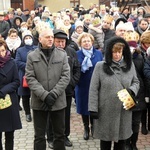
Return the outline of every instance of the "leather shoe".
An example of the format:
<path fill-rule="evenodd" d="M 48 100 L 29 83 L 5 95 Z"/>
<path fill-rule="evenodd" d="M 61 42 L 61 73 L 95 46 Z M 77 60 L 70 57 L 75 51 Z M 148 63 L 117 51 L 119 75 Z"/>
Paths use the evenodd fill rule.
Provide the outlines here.
<path fill-rule="evenodd" d="M 83 136 L 84 140 L 88 140 L 89 138 L 89 127 L 85 127 L 84 130 L 84 135 Z"/>
<path fill-rule="evenodd" d="M 31 122 L 32 121 L 31 114 L 27 114 L 29 115 L 26 115 L 26 120 L 27 122 Z"/>
<path fill-rule="evenodd" d="M 72 147 L 72 144 L 68 137 L 65 137 L 65 146 L 70 147 Z"/>
<path fill-rule="evenodd" d="M 147 135 L 148 133 L 148 129 L 147 131 L 146 126 L 142 125 L 141 131 L 143 135 Z"/>
<path fill-rule="evenodd" d="M 51 141 L 48 142 L 48 147 L 52 149 L 54 149 L 53 144 L 53 142 Z"/>

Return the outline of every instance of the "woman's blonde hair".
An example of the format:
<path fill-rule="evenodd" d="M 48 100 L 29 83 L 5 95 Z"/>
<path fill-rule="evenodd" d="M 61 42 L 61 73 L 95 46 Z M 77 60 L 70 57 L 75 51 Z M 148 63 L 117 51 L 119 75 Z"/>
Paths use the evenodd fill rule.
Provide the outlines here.
<path fill-rule="evenodd" d="M 13 33 L 16 33 L 18 36 L 18 32 L 15 28 L 11 28 L 8 33 L 8 37 L 9 36 Z"/>
<path fill-rule="evenodd" d="M 86 37 L 90 37 L 90 38 L 92 42 L 93 45 L 94 41 L 94 38 L 92 34 L 88 33 L 82 33 L 78 38 L 78 43 L 80 47 L 81 45 L 81 43 L 82 39 Z"/>

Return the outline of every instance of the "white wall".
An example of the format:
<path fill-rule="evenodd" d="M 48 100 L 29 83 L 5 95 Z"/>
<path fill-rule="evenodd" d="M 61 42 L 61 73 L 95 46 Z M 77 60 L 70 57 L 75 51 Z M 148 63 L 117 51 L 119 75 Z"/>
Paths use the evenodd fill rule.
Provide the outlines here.
<path fill-rule="evenodd" d="M 9 7 L 10 9 L 10 0 L 0 0 L 0 10 L 7 11 L 8 9 Z"/>

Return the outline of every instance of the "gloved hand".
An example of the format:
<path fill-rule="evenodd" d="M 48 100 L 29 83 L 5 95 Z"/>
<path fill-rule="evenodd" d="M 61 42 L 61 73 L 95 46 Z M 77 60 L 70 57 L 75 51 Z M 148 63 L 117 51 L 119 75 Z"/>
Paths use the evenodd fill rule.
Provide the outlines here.
<path fill-rule="evenodd" d="M 128 88 L 126 89 L 133 99 L 135 96 L 134 92 L 130 89 Z"/>
<path fill-rule="evenodd" d="M 148 103 L 150 102 L 150 101 L 149 97 L 145 97 L 145 102 Z"/>
<path fill-rule="evenodd" d="M 50 93 L 49 93 L 45 99 L 45 102 L 50 110 L 52 109 L 52 107 L 54 104 L 56 100 L 56 98 L 54 94 Z"/>
<path fill-rule="evenodd" d="M 99 117 L 98 112 L 96 112 L 90 111 L 90 114 L 91 118 L 95 119 L 99 119 Z"/>

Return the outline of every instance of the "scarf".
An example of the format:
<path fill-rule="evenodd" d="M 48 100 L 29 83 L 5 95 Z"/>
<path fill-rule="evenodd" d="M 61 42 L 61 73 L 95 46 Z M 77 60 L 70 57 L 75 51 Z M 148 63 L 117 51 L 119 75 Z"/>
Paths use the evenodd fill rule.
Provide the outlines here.
<path fill-rule="evenodd" d="M 119 65 L 123 62 L 124 57 L 122 55 L 122 58 L 118 61 L 112 60 L 113 62 Z"/>
<path fill-rule="evenodd" d="M 12 58 L 11 57 L 10 51 L 7 50 L 6 53 L 7 54 L 3 57 L 0 56 L 0 68 L 4 67 L 4 66 L 7 62 L 8 61 Z"/>
<path fill-rule="evenodd" d="M 89 71 L 89 68 L 93 66 L 90 58 L 92 57 L 93 53 L 93 46 L 90 50 L 86 50 L 82 48 L 82 51 L 85 56 L 81 66 L 81 70 L 84 74 L 88 69 Z"/>

